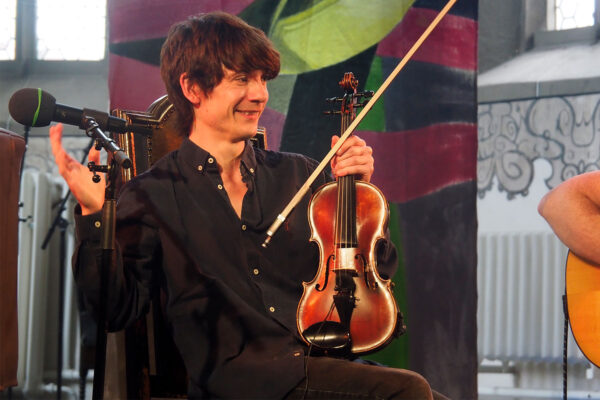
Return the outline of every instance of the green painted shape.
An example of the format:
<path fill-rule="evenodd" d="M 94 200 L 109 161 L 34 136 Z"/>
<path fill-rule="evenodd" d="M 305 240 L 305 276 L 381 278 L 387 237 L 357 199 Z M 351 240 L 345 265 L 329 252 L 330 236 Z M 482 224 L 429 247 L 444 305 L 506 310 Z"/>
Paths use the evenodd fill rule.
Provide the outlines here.
<path fill-rule="evenodd" d="M 395 339 L 387 346 L 375 353 L 362 357 L 363 358 L 381 363 L 387 366 L 405 369 L 409 367 L 409 343 L 408 336 L 410 332 L 410 328 L 406 311 L 408 309 L 406 291 L 406 278 L 404 258 L 402 242 L 402 233 L 399 221 L 399 217 L 396 204 L 390 204 L 390 215 L 389 222 L 390 236 L 398 251 L 398 268 L 392 280 L 394 283 L 394 296 L 398 307 L 404 315 L 404 322 L 408 327 L 407 333 Z"/>
<path fill-rule="evenodd" d="M 290 16 L 280 17 L 282 5 L 275 12 L 269 36 L 281 54 L 281 74 L 296 74 L 319 69 L 339 63 L 363 51 L 379 42 L 400 22 L 414 0 L 321 0 L 310 7 Z"/>
<path fill-rule="evenodd" d="M 251 25 L 260 29 L 265 32 L 269 31 L 277 7 L 277 3 L 271 0 L 255 0 L 237 15 Z"/>
<path fill-rule="evenodd" d="M 276 78 L 268 82 L 269 99 L 268 106 L 273 109 L 283 114 L 287 115 L 295 84 L 297 75 L 280 75 Z"/>
<path fill-rule="evenodd" d="M 358 126 L 357 130 L 385 132 L 385 119 L 384 96 L 381 96 Z M 364 90 L 371 90 L 375 92 L 379 89 L 383 82 L 382 60 L 380 56 L 375 56 L 371 65 L 367 80 L 364 86 Z"/>

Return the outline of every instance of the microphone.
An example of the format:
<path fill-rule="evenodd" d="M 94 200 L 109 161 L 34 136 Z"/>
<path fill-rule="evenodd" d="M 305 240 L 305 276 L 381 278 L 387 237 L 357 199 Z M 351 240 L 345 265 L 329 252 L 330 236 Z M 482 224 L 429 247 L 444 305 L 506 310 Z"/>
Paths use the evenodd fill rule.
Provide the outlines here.
<path fill-rule="evenodd" d="M 93 118 L 97 123 L 100 129 L 109 131 L 114 133 L 135 132 L 150 135 L 152 134 L 152 125 L 149 123 L 145 125 L 129 123 L 124 119 L 112 116 L 108 113 L 90 109 L 80 109 L 57 103 L 55 98 L 50 94 L 38 88 L 25 88 L 17 91 L 12 95 L 9 101 L 9 112 L 14 120 L 23 125 L 33 127 L 39 127 L 48 126 L 50 122 L 54 121 L 77 126 L 81 129 L 85 129 L 84 121 L 85 117 Z"/>

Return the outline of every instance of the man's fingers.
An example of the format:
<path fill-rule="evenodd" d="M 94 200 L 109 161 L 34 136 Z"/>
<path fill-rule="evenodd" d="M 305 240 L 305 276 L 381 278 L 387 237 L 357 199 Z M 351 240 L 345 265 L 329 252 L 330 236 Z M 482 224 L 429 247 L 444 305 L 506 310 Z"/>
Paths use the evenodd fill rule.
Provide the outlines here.
<path fill-rule="evenodd" d="M 49 134 L 52 151 L 55 157 L 61 152 L 62 148 L 62 134 L 63 128 L 62 124 L 57 124 L 59 125 L 54 125 L 50 127 Z"/>
<path fill-rule="evenodd" d="M 369 181 L 374 169 L 374 160 L 372 156 L 373 151 L 371 147 L 366 145 L 366 142 L 358 136 L 351 136 L 341 145 L 331 163 L 332 172 L 336 177 L 353 174 L 361 176 L 362 180 Z M 333 136 L 331 142 L 333 147 L 339 140 L 338 136 Z"/>
<path fill-rule="evenodd" d="M 88 159 L 90 162 L 94 162 L 95 164 L 99 164 L 100 160 L 100 151 L 95 148 L 95 146 L 92 146 L 89 151 L 88 155 Z"/>
<path fill-rule="evenodd" d="M 331 137 L 331 147 L 335 146 L 335 145 L 339 140 L 339 136 L 335 135 Z"/>
<path fill-rule="evenodd" d="M 63 128 L 62 124 L 58 124 L 50 127 L 49 134 L 52 152 L 60 174 L 64 176 L 65 173 L 68 169 L 69 164 L 72 160 L 72 157 L 67 153 L 62 145 L 62 138 Z"/>
<path fill-rule="evenodd" d="M 370 154 L 371 148 L 367 146 L 364 140 L 356 136 L 352 136 L 343 144 L 337 152 L 336 156 L 342 159 L 358 155 L 362 155 L 366 153 L 365 152 Z"/>

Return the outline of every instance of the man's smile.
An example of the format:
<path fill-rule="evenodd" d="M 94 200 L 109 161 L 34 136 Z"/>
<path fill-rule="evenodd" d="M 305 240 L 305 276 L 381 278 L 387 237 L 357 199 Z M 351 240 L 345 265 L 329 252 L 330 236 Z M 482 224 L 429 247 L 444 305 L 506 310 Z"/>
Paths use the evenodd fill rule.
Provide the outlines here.
<path fill-rule="evenodd" d="M 239 109 L 235 111 L 243 115 L 244 117 L 249 118 L 257 118 L 261 115 L 262 111 L 263 110 L 239 110 Z"/>

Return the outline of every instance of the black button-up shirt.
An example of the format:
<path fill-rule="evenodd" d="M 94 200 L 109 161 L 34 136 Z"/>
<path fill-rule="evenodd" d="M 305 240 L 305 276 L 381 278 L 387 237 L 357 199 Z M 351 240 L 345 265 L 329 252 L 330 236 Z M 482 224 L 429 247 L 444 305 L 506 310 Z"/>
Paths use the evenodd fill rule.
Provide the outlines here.
<path fill-rule="evenodd" d="M 117 209 L 118 260 L 109 280 L 108 323 L 111 330 L 121 329 L 147 312 L 152 288 L 160 287 L 166 294 L 166 316 L 172 329 L 175 342 L 184 360 L 190 380 L 189 397 L 213 396 L 225 398 L 281 398 L 304 378 L 303 359 L 306 348 L 297 331 L 295 314 L 302 292 L 302 282 L 312 280 L 318 268 L 318 247 L 311 242 L 307 214 L 310 193 L 306 195 L 276 233 L 267 249 L 261 246 L 268 228 L 316 167 L 316 162 L 301 155 L 274 152 L 256 149 L 247 143 L 242 157 L 241 172 L 248 189 L 243 201 L 241 220 L 230 203 L 213 156 L 186 139 L 178 150 L 165 156 L 149 170 L 126 184 L 120 194 Z M 78 245 L 74 258 L 74 272 L 77 283 L 82 288 L 91 307 L 96 308 L 98 299 L 99 214 L 76 217 Z M 379 272 L 390 277 L 396 265 L 396 254 L 392 245 L 385 241 L 378 249 Z M 311 193 L 328 180 L 322 173 L 312 186 Z"/>

